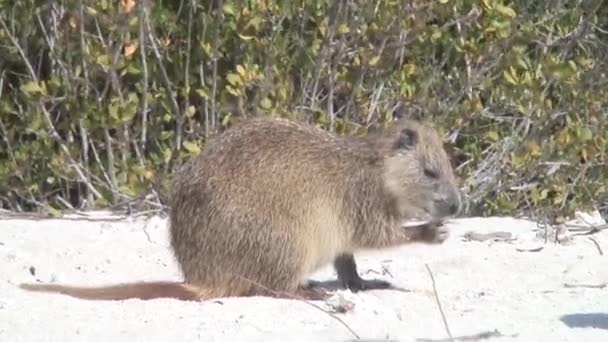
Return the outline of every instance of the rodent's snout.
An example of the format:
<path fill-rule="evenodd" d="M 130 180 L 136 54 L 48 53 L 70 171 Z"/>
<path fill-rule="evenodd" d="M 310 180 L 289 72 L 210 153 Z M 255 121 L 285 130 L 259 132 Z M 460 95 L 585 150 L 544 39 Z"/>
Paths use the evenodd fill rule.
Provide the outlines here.
<path fill-rule="evenodd" d="M 462 201 L 460 193 L 457 189 L 454 191 L 450 191 L 449 194 L 444 195 L 440 196 L 435 196 L 434 201 L 434 211 L 433 216 L 438 217 L 442 217 L 455 216 L 461 212 L 462 206 Z"/>

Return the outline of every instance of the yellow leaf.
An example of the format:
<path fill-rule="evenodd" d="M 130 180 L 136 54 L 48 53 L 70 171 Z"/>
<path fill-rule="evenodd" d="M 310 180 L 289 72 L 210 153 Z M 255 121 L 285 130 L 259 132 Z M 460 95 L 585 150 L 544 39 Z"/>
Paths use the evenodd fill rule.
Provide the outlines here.
<path fill-rule="evenodd" d="M 379 56 L 381 55 L 378 55 L 374 57 L 369 61 L 369 65 L 371 66 L 375 66 L 379 62 L 381 57 Z"/>
<path fill-rule="evenodd" d="M 70 17 L 68 21 L 69 25 L 74 29 L 76 28 L 78 23 L 76 18 L 74 17 Z"/>
<path fill-rule="evenodd" d="M 338 32 L 341 34 L 344 34 L 350 32 L 350 31 L 347 25 L 343 23 L 341 24 L 340 24 L 338 28 Z"/>
<path fill-rule="evenodd" d="M 586 163 L 588 159 L 588 154 L 587 150 L 583 148 L 580 152 L 580 157 L 582 162 Z"/>
<path fill-rule="evenodd" d="M 241 65 L 240 64 L 236 66 L 236 70 L 240 76 L 244 78 L 246 74 L 245 68 Z"/>
<path fill-rule="evenodd" d="M 482 7 L 483 7 L 488 10 L 491 10 L 492 9 L 492 5 L 490 4 L 490 0 L 483 0 L 481 1 Z"/>
<path fill-rule="evenodd" d="M 122 3 L 122 9 L 123 13 L 131 13 L 135 7 L 136 5 L 136 1 L 134 0 L 124 0 Z"/>
<path fill-rule="evenodd" d="M 240 34 L 237 35 L 242 39 L 242 40 L 247 41 L 254 39 L 254 36 L 247 36 Z"/>
<path fill-rule="evenodd" d="M 153 180 L 155 178 L 155 174 L 153 170 L 148 169 L 144 171 L 143 175 L 146 180 Z"/>
<path fill-rule="evenodd" d="M 93 7 L 87 6 L 85 9 L 85 10 L 89 15 L 94 16 L 97 14 L 97 9 L 96 11 Z"/>
<path fill-rule="evenodd" d="M 138 47 L 138 42 L 136 41 L 134 41 L 130 44 L 125 46 L 125 51 L 124 53 L 125 57 L 128 57 L 134 54 Z"/>
<path fill-rule="evenodd" d="M 496 12 L 500 13 L 501 15 L 506 16 L 511 18 L 515 18 L 516 16 L 516 12 L 511 8 L 510 7 L 499 4 L 497 4 L 495 8 Z"/>

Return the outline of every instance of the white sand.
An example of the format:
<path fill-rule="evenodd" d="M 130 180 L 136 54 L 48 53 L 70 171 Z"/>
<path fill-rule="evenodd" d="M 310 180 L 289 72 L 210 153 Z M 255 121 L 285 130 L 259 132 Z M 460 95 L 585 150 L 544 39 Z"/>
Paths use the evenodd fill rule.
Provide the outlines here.
<path fill-rule="evenodd" d="M 361 276 L 386 279 L 412 292 L 380 290 L 354 294 L 340 290 L 337 294 L 353 302 L 354 307 L 346 313 L 336 314 L 364 340 L 381 340 L 408 341 L 447 338 L 425 263 L 429 265 L 435 278 L 438 294 L 453 337 L 471 335 L 496 330 L 505 336 L 489 340 L 510 341 L 608 341 L 608 289 L 596 286 L 608 283 L 608 261 L 599 252 L 599 248 L 608 254 L 608 230 L 592 235 L 599 247 L 586 236 L 574 236 L 568 245 L 545 243 L 536 237 L 537 225 L 531 222 L 507 218 L 470 218 L 453 221 L 451 237 L 441 246 L 414 245 L 378 252 L 367 252 L 356 255 Z M 25 292 L 16 287 L 18 283 L 39 281 L 81 285 L 98 285 L 141 280 L 182 280 L 168 245 L 166 220 L 156 217 L 149 220 L 133 219 L 117 222 L 94 222 L 82 220 L 0 220 L 0 341 L 206 341 L 347 341 L 356 339 L 342 324 L 323 311 L 301 301 L 266 298 L 227 298 L 205 302 L 184 302 L 172 299 L 112 301 L 87 301 L 54 294 Z M 517 240 L 510 242 L 463 242 L 462 235 L 471 229 L 477 232 L 510 231 Z M 335 274 L 328 266 L 313 276 L 314 280 L 334 280 Z M 565 287 L 564 283 L 591 287 Z M 314 302 L 328 310 L 328 303 Z M 542 247 L 541 251 L 520 251 Z"/>

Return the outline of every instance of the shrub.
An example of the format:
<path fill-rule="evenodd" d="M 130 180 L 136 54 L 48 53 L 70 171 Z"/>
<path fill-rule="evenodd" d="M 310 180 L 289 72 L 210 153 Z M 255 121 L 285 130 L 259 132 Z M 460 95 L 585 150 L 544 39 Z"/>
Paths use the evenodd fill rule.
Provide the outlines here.
<path fill-rule="evenodd" d="M 553 218 L 592 206 L 608 211 L 606 152 L 608 148 L 608 98 L 606 54 L 608 50 L 608 7 L 600 1 L 582 2 L 562 0 L 542 2 L 484 0 L 320 1 L 154 1 L 145 0 L 99 1 L 69 0 L 52 2 L 0 0 L 0 153 L 0 206 L 14 210 L 82 208 L 117 206 L 147 194 L 169 176 L 174 167 L 199 152 L 208 138 L 246 115 L 280 116 L 309 121 L 340 134 L 364 134 L 370 126 L 387 123 L 397 110 L 432 120 L 444 134 L 467 194 L 466 213 L 476 215 L 532 213 L 541 210 Z"/>

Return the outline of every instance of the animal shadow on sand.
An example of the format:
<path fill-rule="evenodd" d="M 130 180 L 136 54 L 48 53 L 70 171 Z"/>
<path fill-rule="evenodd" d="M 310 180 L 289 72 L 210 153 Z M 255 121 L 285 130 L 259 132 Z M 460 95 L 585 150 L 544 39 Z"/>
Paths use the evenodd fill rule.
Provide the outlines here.
<path fill-rule="evenodd" d="M 608 330 L 608 313 L 576 313 L 574 314 L 569 314 L 561 316 L 560 320 L 570 328 L 592 328 Z"/>

